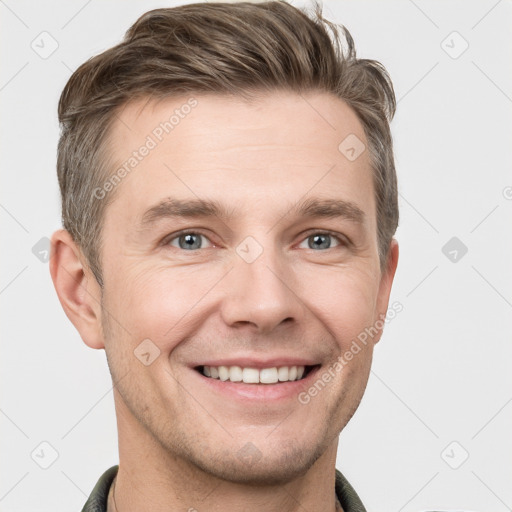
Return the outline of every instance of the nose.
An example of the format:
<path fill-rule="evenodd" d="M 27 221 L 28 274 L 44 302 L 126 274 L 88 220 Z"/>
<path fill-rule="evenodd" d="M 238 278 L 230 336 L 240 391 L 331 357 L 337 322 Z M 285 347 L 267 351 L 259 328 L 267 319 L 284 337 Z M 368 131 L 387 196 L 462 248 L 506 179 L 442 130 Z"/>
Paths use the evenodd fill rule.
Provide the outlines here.
<path fill-rule="evenodd" d="M 253 261 L 244 259 L 242 251 L 234 256 L 234 267 L 224 281 L 224 296 L 221 308 L 221 314 L 226 325 L 234 328 L 246 325 L 259 334 L 268 334 L 278 327 L 287 323 L 291 325 L 299 319 L 304 317 L 305 306 L 295 291 L 298 287 L 297 276 L 293 274 L 293 268 L 284 261 L 282 256 L 277 251 L 265 247 L 262 253 Z"/>

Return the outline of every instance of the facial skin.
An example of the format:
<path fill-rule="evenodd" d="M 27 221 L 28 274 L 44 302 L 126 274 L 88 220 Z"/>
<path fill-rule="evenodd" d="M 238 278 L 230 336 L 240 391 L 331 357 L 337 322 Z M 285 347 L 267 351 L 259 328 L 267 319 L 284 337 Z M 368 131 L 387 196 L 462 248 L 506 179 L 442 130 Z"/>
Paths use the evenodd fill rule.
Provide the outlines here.
<path fill-rule="evenodd" d="M 342 101 L 321 91 L 302 96 L 289 92 L 266 94 L 251 104 L 225 96 L 195 95 L 197 106 L 119 183 L 105 217 L 101 255 L 104 284 L 103 294 L 67 231 L 54 233 L 51 272 L 62 305 L 87 346 L 105 349 L 113 381 L 119 436 L 120 467 L 116 483 L 116 501 L 119 512 L 142 510 L 242 510 L 298 510 L 334 510 L 334 469 L 339 434 L 358 407 L 368 380 L 375 335 L 307 405 L 298 400 L 299 391 L 307 391 L 350 346 L 360 333 L 385 315 L 398 258 L 398 244 L 392 240 L 386 272 L 380 273 L 378 254 L 375 199 L 368 150 L 351 162 L 337 148 L 347 135 L 354 134 L 367 144 L 362 125 L 353 111 Z M 163 120 L 188 100 L 189 96 L 158 101 L 139 100 L 124 107 L 112 130 L 112 155 L 121 166 Z M 314 374 L 293 384 L 240 384 L 216 381 L 200 374 L 195 366 L 226 360 L 246 366 L 280 366 L 288 361 L 317 366 Z M 162 218 L 144 228 L 141 222 L 145 211 L 170 197 L 184 201 L 209 200 L 222 204 L 231 217 Z M 361 223 L 346 218 L 297 216 L 292 209 L 311 199 L 350 201 L 365 214 Z M 142 340 L 161 353 L 147 367 L 133 354 Z M 184 228 L 194 233 L 191 250 L 179 235 Z M 278 396 L 254 396 L 257 387 L 270 395 L 273 388 Z M 332 231 L 333 235 L 316 242 L 314 236 Z M 248 263 L 243 255 L 259 256 Z"/>

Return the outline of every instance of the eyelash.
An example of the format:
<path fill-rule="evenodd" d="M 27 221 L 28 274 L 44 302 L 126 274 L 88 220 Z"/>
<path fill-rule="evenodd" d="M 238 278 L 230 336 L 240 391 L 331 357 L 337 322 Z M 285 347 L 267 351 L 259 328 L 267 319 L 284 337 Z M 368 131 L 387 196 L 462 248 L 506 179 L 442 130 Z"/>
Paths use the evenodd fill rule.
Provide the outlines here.
<path fill-rule="evenodd" d="M 327 230 L 319 230 L 317 231 L 313 231 L 306 235 L 301 241 L 301 242 L 315 235 L 328 235 L 336 239 L 337 242 L 339 242 L 339 246 L 332 247 L 319 251 L 314 252 L 323 252 L 341 247 L 346 247 L 350 245 L 350 241 L 344 237 L 337 233 Z M 192 234 L 204 236 L 206 238 L 213 244 L 207 235 L 200 230 L 188 229 L 190 230 L 184 230 L 173 234 L 163 239 L 161 245 L 165 246 L 169 246 L 172 241 L 180 237 L 188 234 Z M 174 248 L 179 249 L 185 252 L 196 252 L 201 249 L 197 249 L 188 251 L 176 247 Z M 308 250 L 314 250 L 308 248 Z"/>

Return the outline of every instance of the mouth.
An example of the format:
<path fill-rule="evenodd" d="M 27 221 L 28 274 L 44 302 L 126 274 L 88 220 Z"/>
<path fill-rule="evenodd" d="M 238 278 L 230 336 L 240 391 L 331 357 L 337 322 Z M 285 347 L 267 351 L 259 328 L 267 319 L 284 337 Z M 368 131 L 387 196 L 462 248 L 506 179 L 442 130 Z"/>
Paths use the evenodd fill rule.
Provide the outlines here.
<path fill-rule="evenodd" d="M 248 384 L 258 384 L 273 385 L 304 380 L 309 374 L 321 366 L 319 365 L 305 365 L 277 366 L 265 368 L 260 368 L 235 366 L 211 366 L 204 365 L 193 368 L 203 376 L 210 379 L 233 383 Z"/>

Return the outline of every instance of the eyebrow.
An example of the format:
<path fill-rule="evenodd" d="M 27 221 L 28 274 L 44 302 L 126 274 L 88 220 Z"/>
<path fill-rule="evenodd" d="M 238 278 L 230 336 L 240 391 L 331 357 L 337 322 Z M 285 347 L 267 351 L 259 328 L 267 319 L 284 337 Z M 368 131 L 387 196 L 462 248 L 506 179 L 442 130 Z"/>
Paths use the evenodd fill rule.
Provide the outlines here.
<path fill-rule="evenodd" d="M 236 209 L 230 210 L 217 201 L 204 199 L 189 199 L 185 200 L 169 197 L 152 206 L 142 215 L 141 228 L 145 229 L 163 219 L 176 218 L 189 218 L 218 217 L 225 222 L 239 214 Z M 341 199 L 309 198 L 289 208 L 283 217 L 290 214 L 299 217 L 324 218 L 341 218 L 359 224 L 363 224 L 365 220 L 365 213 L 353 202 Z"/>

